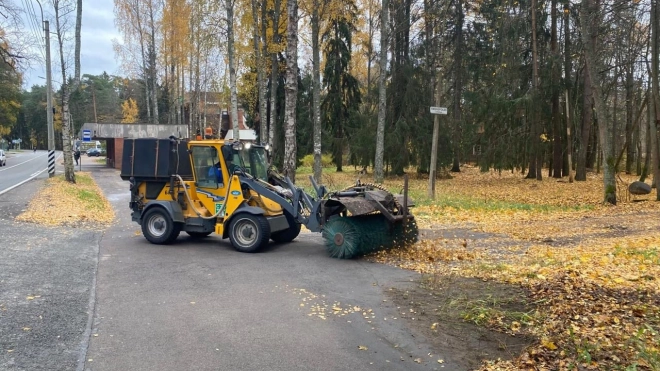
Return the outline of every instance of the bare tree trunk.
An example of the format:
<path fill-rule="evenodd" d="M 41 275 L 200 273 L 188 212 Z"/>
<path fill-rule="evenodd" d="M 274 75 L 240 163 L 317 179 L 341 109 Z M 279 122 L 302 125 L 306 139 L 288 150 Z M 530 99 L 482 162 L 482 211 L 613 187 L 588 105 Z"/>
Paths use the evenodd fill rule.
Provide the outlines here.
<path fill-rule="evenodd" d="M 149 74 L 150 91 L 152 110 L 152 124 L 159 124 L 157 89 L 157 77 L 156 54 L 156 40 L 155 33 L 156 23 L 154 19 L 154 12 L 155 12 L 153 0 L 149 0 L 150 33 L 149 63 L 150 67 Z"/>
<path fill-rule="evenodd" d="M 454 57 L 455 61 L 454 70 L 454 91 L 453 114 L 454 128 L 452 137 L 453 155 L 453 162 L 451 172 L 460 172 L 460 166 L 459 157 L 460 149 L 461 127 L 462 114 L 461 105 L 463 86 L 462 78 L 463 74 L 462 62 L 463 58 L 463 25 L 464 21 L 463 0 L 456 0 L 456 29 L 455 50 Z"/>
<path fill-rule="evenodd" d="M 617 200 L 616 197 L 616 184 L 614 170 L 614 157 L 612 145 L 612 123 L 608 116 L 601 92 L 600 78 L 598 74 L 599 68 L 598 58 L 596 52 L 596 42 L 591 42 L 598 39 L 596 34 L 600 24 L 599 9 L 593 0 L 583 0 L 580 13 L 585 59 L 587 67 L 586 71 L 592 83 L 592 90 L 595 112 L 598 122 L 599 139 L 603 157 L 604 202 L 616 205 Z"/>
<path fill-rule="evenodd" d="M 298 68 L 297 64 L 298 52 L 297 48 L 298 42 L 297 36 L 298 32 L 298 5 L 297 0 L 287 0 L 287 62 L 286 75 L 285 98 L 285 129 L 284 162 L 283 166 L 285 175 L 295 182 L 296 168 L 296 154 L 297 150 L 296 141 L 296 114 L 298 83 Z"/>
<path fill-rule="evenodd" d="M 633 142 L 633 109 L 634 81 L 633 77 L 634 69 L 634 64 L 630 60 L 626 68 L 626 81 L 625 85 L 626 95 L 626 118 L 625 131 L 627 147 L 625 169 L 626 174 L 631 174 L 633 162 L 634 162 L 635 146 Z"/>
<path fill-rule="evenodd" d="M 651 64 L 652 94 L 652 101 L 654 114 L 651 122 L 649 135 L 651 136 L 651 151 L 653 171 L 653 182 L 656 186 L 656 200 L 660 200 L 660 194 L 658 185 L 660 181 L 660 158 L 658 150 L 658 142 L 657 137 L 658 123 L 660 116 L 660 90 L 658 74 L 659 64 L 658 49 L 658 21 L 660 20 L 658 8 L 657 0 L 651 0 L 651 30 L 652 34 L 651 43 L 652 65 Z"/>
<path fill-rule="evenodd" d="M 75 37 L 74 58 L 74 82 L 76 90 L 80 81 L 81 65 L 80 61 L 81 43 L 81 35 L 82 13 L 82 0 L 77 0 L 76 9 Z"/>
<path fill-rule="evenodd" d="M 591 129 L 593 125 L 593 116 L 592 93 L 592 84 L 588 73 L 585 72 L 583 86 L 583 98 L 582 121 L 580 145 L 578 152 L 575 181 L 586 181 L 586 169 L 588 148 L 591 136 Z"/>
<path fill-rule="evenodd" d="M 645 153 L 645 159 L 643 167 L 640 173 L 640 177 L 639 181 L 644 182 L 648 176 L 651 160 L 652 153 L 651 151 L 652 145 L 650 132 L 652 132 L 650 128 L 655 116 L 655 112 L 652 95 L 651 81 L 648 82 L 649 90 L 648 94 L 651 101 L 648 105 L 645 139 L 646 150 Z M 651 80 L 650 76 L 648 80 Z"/>
<path fill-rule="evenodd" d="M 267 92 L 268 83 L 267 82 L 266 67 L 268 59 L 268 51 L 266 19 L 268 1 L 263 0 L 261 4 L 261 27 L 262 49 L 261 58 L 262 56 L 262 84 L 261 88 L 263 91 L 263 99 L 260 103 L 260 113 L 261 117 L 260 120 L 262 133 L 260 133 L 262 144 L 270 143 L 268 133 L 268 111 L 267 107 L 268 103 Z"/>
<path fill-rule="evenodd" d="M 384 137 L 386 113 L 386 89 L 387 59 L 388 31 L 389 23 L 388 19 L 389 11 L 389 0 L 382 0 L 380 40 L 379 83 L 379 93 L 377 135 L 376 140 L 375 173 L 375 182 L 382 183 L 384 179 L 384 164 L 383 160 L 384 154 Z"/>
<path fill-rule="evenodd" d="M 257 79 L 258 97 L 259 103 L 258 107 L 259 121 L 259 141 L 265 144 L 264 137 L 266 128 L 265 117 L 265 96 L 263 80 L 264 81 L 263 65 L 261 57 L 260 40 L 259 33 L 258 6 L 256 0 L 251 1 L 253 21 L 253 40 L 255 57 L 255 61 L 257 72 Z"/>
<path fill-rule="evenodd" d="M 275 135 L 275 129 L 277 121 L 277 93 L 279 81 L 279 67 L 278 54 L 276 51 L 271 54 L 271 89 L 270 102 L 271 106 L 270 110 L 269 141 L 272 147 L 272 151 L 275 152 L 276 148 Z M 275 0 L 274 5 L 275 7 L 273 13 L 273 44 L 274 46 L 278 45 L 280 40 L 279 29 L 279 21 L 281 6 L 280 0 Z"/>
<path fill-rule="evenodd" d="M 559 94 L 560 90 L 560 63 L 561 59 L 559 53 L 557 31 L 557 24 L 558 20 L 557 9 L 557 0 L 552 0 L 551 7 L 551 32 L 552 70 L 552 81 L 551 86 L 552 92 L 551 101 L 553 132 L 553 178 L 562 178 L 563 161 L 562 130 L 560 116 Z"/>
<path fill-rule="evenodd" d="M 540 160 L 540 131 L 540 127 L 536 108 L 532 108 L 530 131 L 530 140 L 531 148 L 529 172 L 526 178 L 533 179 L 542 180 L 541 168 L 542 164 Z M 535 105 L 538 99 L 538 60 L 537 41 L 536 20 L 537 4 L 536 0 L 531 0 L 532 42 L 532 104 Z"/>
<path fill-rule="evenodd" d="M 566 130 L 567 134 L 566 138 L 567 148 L 568 168 L 567 171 L 569 178 L 569 183 L 574 183 L 573 162 L 573 148 L 572 133 L 573 121 L 570 115 L 570 108 L 569 91 L 571 87 L 571 72 L 572 70 L 570 40 L 570 17 L 569 2 L 567 1 L 564 5 L 564 74 L 565 96 L 566 120 Z"/>
<path fill-rule="evenodd" d="M 227 36 L 228 40 L 227 43 L 229 65 L 230 87 L 231 116 L 234 140 L 239 140 L 238 107 L 236 80 L 237 78 L 236 73 L 234 35 L 233 9 L 234 5 L 234 0 L 226 0 L 227 26 Z"/>
<path fill-rule="evenodd" d="M 71 89 L 77 89 L 80 78 L 80 35 L 82 15 L 82 0 L 77 0 L 75 33 L 74 66 L 74 76 L 72 80 L 72 85 L 67 84 L 67 72 L 64 53 L 64 31 L 60 17 L 66 16 L 60 14 L 60 0 L 53 0 L 56 23 L 56 29 L 60 58 L 60 65 L 62 73 L 62 134 L 63 150 L 65 173 L 65 180 L 72 183 L 76 183 L 73 161 L 70 108 L 69 103 Z"/>
<path fill-rule="evenodd" d="M 313 72 L 313 100 L 312 104 L 313 126 L 313 151 L 314 157 L 313 172 L 314 178 L 319 184 L 322 180 L 322 148 L 321 137 L 322 131 L 320 113 L 320 57 L 319 34 L 319 7 L 320 5 L 318 0 L 314 0 L 311 23 L 312 33 Z"/>

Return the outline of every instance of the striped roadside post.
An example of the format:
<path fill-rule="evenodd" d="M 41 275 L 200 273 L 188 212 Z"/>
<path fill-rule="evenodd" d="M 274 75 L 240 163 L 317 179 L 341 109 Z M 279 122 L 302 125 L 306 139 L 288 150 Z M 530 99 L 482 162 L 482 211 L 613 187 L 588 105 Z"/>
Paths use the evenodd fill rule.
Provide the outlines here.
<path fill-rule="evenodd" d="M 55 174 L 55 151 L 53 150 L 49 150 L 48 153 L 48 169 L 49 177 L 53 177 Z"/>

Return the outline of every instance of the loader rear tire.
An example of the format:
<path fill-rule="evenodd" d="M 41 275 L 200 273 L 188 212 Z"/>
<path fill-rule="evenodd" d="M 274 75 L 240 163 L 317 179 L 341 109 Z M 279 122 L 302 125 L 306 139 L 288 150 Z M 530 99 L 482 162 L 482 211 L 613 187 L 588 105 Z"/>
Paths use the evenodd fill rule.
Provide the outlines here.
<path fill-rule="evenodd" d="M 178 236 L 180 232 L 180 228 L 175 224 L 167 211 L 160 207 L 154 207 L 149 209 L 142 218 L 141 225 L 142 233 L 148 241 L 154 244 L 168 244 L 174 241 Z"/>
<path fill-rule="evenodd" d="M 247 213 L 240 213 L 233 217 L 230 223 L 228 234 L 232 246 L 238 251 L 248 253 L 254 253 L 258 251 L 268 243 L 270 235 L 270 226 L 267 219 L 261 215 L 255 215 Z"/>
<path fill-rule="evenodd" d="M 274 242 L 279 243 L 287 243 L 293 241 L 299 234 L 301 230 L 301 224 L 296 221 L 292 215 L 285 211 L 284 214 L 289 225 L 288 229 L 272 233 L 270 237 Z"/>

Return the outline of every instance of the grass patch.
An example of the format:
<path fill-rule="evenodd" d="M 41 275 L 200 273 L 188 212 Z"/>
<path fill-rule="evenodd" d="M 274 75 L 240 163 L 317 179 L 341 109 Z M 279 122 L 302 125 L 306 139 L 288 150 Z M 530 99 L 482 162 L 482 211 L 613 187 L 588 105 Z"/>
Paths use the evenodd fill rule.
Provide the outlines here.
<path fill-rule="evenodd" d="M 61 225 L 96 228 L 100 226 L 109 225 L 115 217 L 111 206 L 90 174 L 85 172 L 76 172 L 76 184 L 67 182 L 62 174 L 47 180 L 44 187 L 40 190 L 30 203 L 26 211 L 17 216 L 17 220 L 47 225 Z"/>

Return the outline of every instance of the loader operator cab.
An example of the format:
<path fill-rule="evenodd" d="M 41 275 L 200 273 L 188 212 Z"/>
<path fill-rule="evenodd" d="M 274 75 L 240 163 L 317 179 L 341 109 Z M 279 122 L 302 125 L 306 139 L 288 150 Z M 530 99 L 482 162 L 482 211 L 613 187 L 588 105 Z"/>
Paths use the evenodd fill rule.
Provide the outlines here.
<path fill-rule="evenodd" d="M 198 187 L 215 189 L 223 188 L 228 184 L 231 177 L 237 171 L 245 173 L 266 182 L 268 178 L 268 159 L 265 147 L 241 142 L 230 142 L 224 144 L 221 148 L 222 153 L 220 154 L 215 146 L 211 145 L 196 145 L 191 148 L 194 169 Z"/>

